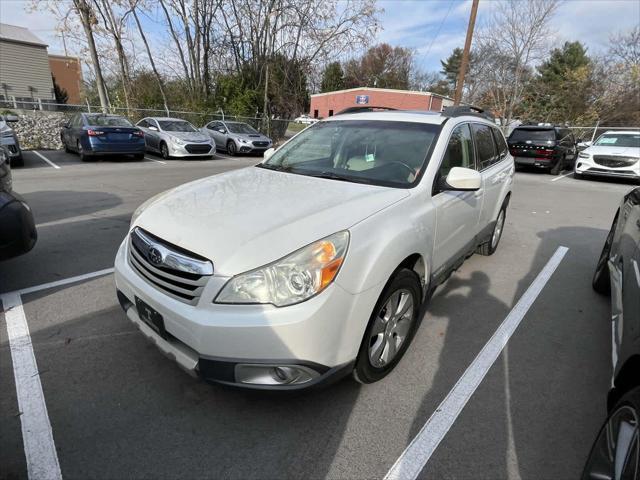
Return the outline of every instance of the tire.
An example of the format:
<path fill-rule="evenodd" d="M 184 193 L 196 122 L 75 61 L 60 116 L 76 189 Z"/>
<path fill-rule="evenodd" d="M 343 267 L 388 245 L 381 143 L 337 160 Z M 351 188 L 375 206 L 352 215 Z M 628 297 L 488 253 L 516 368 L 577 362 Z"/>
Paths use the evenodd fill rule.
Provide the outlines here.
<path fill-rule="evenodd" d="M 637 460 L 640 456 L 640 444 L 638 440 L 640 415 L 640 385 L 626 393 L 615 405 L 597 436 L 587 460 L 581 478 L 587 480 L 598 478 L 612 478 L 635 479 L 640 478 L 640 464 Z M 616 461 L 624 461 L 619 467 L 619 476 L 615 475 L 616 469 Z M 635 442 L 625 441 L 633 438 L 635 431 Z"/>
<path fill-rule="evenodd" d="M 560 159 L 559 159 L 555 165 L 548 172 L 552 175 L 559 175 L 563 168 L 563 167 L 565 159 L 564 157 Z"/>
<path fill-rule="evenodd" d="M 170 159 L 170 157 L 168 147 L 166 143 L 165 142 L 161 142 L 160 147 L 160 152 L 163 159 L 166 160 Z"/>
<path fill-rule="evenodd" d="M 579 180 L 583 179 L 583 175 L 579 174 L 574 171 L 573 176 L 574 179 L 578 179 Z"/>
<path fill-rule="evenodd" d="M 24 158 L 22 153 L 21 152 L 18 156 L 10 160 L 10 167 L 23 167 L 24 165 Z"/>
<path fill-rule="evenodd" d="M 235 142 L 231 140 L 229 140 L 226 145 L 227 153 L 231 156 L 235 156 L 237 153 L 237 148 Z"/>
<path fill-rule="evenodd" d="M 418 275 L 413 270 L 401 269 L 394 274 L 382 292 L 378 301 L 375 306 L 361 344 L 353 374 L 354 379 L 358 382 L 364 384 L 372 383 L 380 380 L 392 371 L 404 355 L 412 340 L 420 321 L 419 317 L 422 295 L 422 291 Z M 395 314 L 389 314 L 389 306 L 394 303 Z"/>
<path fill-rule="evenodd" d="M 77 151 L 81 161 L 84 162 L 88 162 L 92 160 L 91 156 L 86 154 L 80 140 L 78 140 L 76 145 Z"/>
<path fill-rule="evenodd" d="M 144 159 L 145 155 L 144 153 L 134 154 L 134 159 L 140 161 Z"/>
<path fill-rule="evenodd" d="M 68 146 L 63 137 L 61 135 L 61 142 L 63 146 L 65 152 L 67 153 L 71 153 L 71 151 Z"/>
<path fill-rule="evenodd" d="M 495 223 L 494 228 L 491 235 L 491 239 L 487 242 L 479 245 L 476 251 L 480 254 L 484 256 L 488 256 L 493 255 L 497 249 L 504 229 L 504 225 L 506 221 L 506 216 L 507 202 L 505 202 L 501 208 Z"/>
<path fill-rule="evenodd" d="M 611 292 L 610 277 L 608 262 L 618 217 L 618 213 L 616 213 L 612 226 L 608 234 L 595 270 L 592 282 L 593 289 L 599 294 L 608 296 Z"/>

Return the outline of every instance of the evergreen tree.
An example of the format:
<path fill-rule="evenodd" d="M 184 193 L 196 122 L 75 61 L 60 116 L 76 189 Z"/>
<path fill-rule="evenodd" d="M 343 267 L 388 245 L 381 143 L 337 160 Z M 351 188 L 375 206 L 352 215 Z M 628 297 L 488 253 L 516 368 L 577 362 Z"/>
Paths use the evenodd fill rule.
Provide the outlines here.
<path fill-rule="evenodd" d="M 344 77 L 344 73 L 342 68 L 339 62 L 333 62 L 328 64 L 323 73 L 321 84 L 321 93 L 334 91 L 343 89 L 345 84 Z"/>

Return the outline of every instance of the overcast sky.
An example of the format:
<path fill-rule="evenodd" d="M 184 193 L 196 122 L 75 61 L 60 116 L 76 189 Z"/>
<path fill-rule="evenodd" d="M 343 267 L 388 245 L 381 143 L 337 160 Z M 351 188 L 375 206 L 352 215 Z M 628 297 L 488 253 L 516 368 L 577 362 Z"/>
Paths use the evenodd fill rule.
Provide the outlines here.
<path fill-rule="evenodd" d="M 380 19 L 381 29 L 377 41 L 416 49 L 418 65 L 427 70 L 440 70 L 440 59 L 446 58 L 455 47 L 463 45 L 472 0 L 379 0 L 378 5 L 385 10 Z M 590 53 L 602 53 L 611 34 L 630 29 L 640 23 L 640 0 L 564 0 L 551 24 L 558 46 L 567 40 L 579 40 L 587 46 Z M 29 12 L 27 0 L 0 0 L 0 22 L 27 27 L 48 44 L 50 53 L 63 53 L 62 40 L 54 33 L 55 21 L 53 15 L 43 12 Z M 481 27 L 492 7 L 493 0 L 481 0 L 476 27 Z"/>

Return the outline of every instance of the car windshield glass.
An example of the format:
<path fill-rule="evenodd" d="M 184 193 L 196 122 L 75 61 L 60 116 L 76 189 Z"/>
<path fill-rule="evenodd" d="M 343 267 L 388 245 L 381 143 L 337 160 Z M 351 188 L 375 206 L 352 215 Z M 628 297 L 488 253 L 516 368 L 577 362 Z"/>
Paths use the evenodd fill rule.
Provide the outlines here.
<path fill-rule="evenodd" d="M 89 125 L 96 126 L 102 126 L 125 127 L 129 127 L 133 126 L 131 122 L 125 118 L 117 116 L 95 115 L 86 115 L 86 118 Z"/>
<path fill-rule="evenodd" d="M 623 134 L 619 135 L 613 134 L 605 134 L 600 136 L 595 143 L 595 145 L 602 146 L 629 147 L 633 147 L 640 148 L 640 134 Z"/>
<path fill-rule="evenodd" d="M 317 123 L 302 132 L 275 152 L 271 158 L 259 166 L 301 174 L 362 183 L 401 187 L 411 186 L 427 165 L 428 157 L 441 127 L 437 125 L 409 122 L 361 120 L 343 120 Z"/>
<path fill-rule="evenodd" d="M 509 141 L 513 142 L 538 141 L 542 141 L 546 142 L 555 140 L 555 131 L 552 129 L 516 129 L 510 134 Z"/>
<path fill-rule="evenodd" d="M 245 123 L 227 122 L 226 124 L 228 129 L 231 133 L 242 134 L 259 134 L 254 128 L 249 125 Z"/>
<path fill-rule="evenodd" d="M 158 121 L 160 127 L 163 131 L 178 132 L 195 132 L 198 130 L 188 122 L 184 121 L 162 120 Z"/>

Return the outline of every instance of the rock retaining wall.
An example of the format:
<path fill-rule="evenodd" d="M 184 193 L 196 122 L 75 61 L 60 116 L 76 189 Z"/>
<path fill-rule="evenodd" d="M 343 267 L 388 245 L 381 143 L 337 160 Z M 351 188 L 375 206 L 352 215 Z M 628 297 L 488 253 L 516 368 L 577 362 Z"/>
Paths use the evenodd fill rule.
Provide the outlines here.
<path fill-rule="evenodd" d="M 17 135 L 22 149 L 26 150 L 33 149 L 61 149 L 60 132 L 62 125 L 66 122 L 68 117 L 64 113 L 46 112 L 18 113 L 19 122 L 9 124 L 15 131 Z"/>

